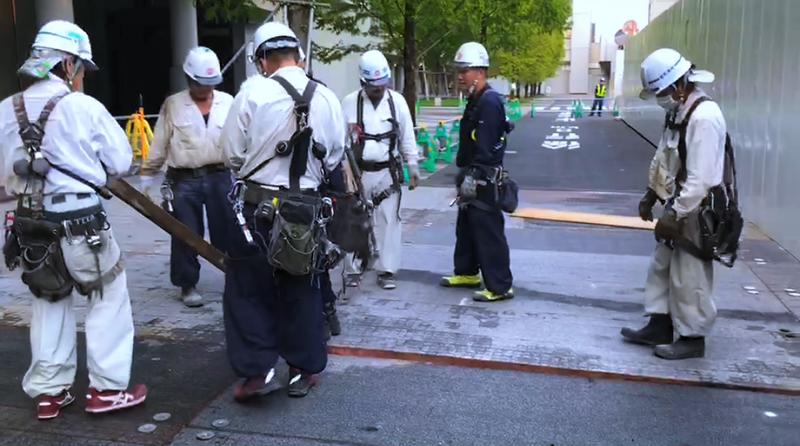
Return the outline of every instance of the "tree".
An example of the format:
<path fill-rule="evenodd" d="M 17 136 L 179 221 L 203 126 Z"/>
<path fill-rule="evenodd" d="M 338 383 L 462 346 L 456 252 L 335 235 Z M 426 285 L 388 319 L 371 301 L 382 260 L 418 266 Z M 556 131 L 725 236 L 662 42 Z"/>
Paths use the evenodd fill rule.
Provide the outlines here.
<path fill-rule="evenodd" d="M 224 22 L 245 22 L 263 20 L 267 13 L 262 9 L 256 6 L 252 0 L 194 0 L 194 5 L 204 16 L 206 20 L 217 23 Z"/>
<path fill-rule="evenodd" d="M 555 31 L 548 33 L 531 34 L 527 44 L 523 46 L 519 52 L 499 51 L 494 59 L 496 64 L 489 74 L 498 74 L 507 79 L 520 83 L 537 84 L 542 82 L 556 73 L 565 54 L 563 31 Z"/>

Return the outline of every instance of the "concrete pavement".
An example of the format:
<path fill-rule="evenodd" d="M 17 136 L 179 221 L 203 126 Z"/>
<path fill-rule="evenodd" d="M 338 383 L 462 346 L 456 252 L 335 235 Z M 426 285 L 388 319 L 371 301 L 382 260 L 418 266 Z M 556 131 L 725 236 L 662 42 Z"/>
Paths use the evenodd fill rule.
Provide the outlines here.
<path fill-rule="evenodd" d="M 343 355 L 381 357 L 451 365 L 604 378 L 715 386 L 795 394 L 800 393 L 800 341 L 786 333 L 799 331 L 800 295 L 791 289 L 800 289 L 800 263 L 752 227 L 744 243 L 741 259 L 732 270 L 719 266 L 715 295 L 720 315 L 704 359 L 670 362 L 653 357 L 651 349 L 625 344 L 619 338 L 620 327 L 643 325 L 641 299 L 647 263 L 655 243 L 650 232 L 506 218 L 517 299 L 488 305 L 471 301 L 470 293 L 438 288 L 438 278 L 451 271 L 456 209 L 448 207 L 453 195 L 448 167 L 429 178 L 422 187 L 403 195 L 404 253 L 396 291 L 377 290 L 373 274 L 367 276 L 360 290 L 349 290 L 339 307 L 344 332 L 330 343 L 331 351 Z M 403 418 L 384 436 L 353 437 L 375 431 L 368 424 L 345 424 L 350 420 L 366 423 L 366 413 L 399 413 L 424 406 L 422 390 L 404 403 L 396 395 L 410 392 L 403 382 L 430 379 L 430 404 L 442 406 L 446 395 L 450 412 L 438 408 L 443 429 L 452 417 L 462 417 L 476 425 L 489 415 L 464 411 L 464 401 L 474 402 L 484 383 L 497 381 L 489 375 L 476 375 L 465 388 L 449 382 L 469 371 L 413 367 L 419 374 L 367 378 L 342 372 L 346 359 L 332 357 L 330 375 L 311 396 L 289 408 L 281 395 L 250 410 L 231 405 L 233 379 L 225 357 L 221 308 L 222 274 L 204 261 L 199 290 L 208 301 L 202 309 L 188 309 L 175 299 L 179 292 L 168 283 L 169 236 L 114 198 L 107 206 L 116 236 L 126 254 L 130 289 L 137 332 L 135 380 L 150 384 L 150 399 L 145 406 L 95 422 L 82 411 L 82 399 L 52 423 L 35 422 L 32 402 L 21 392 L 20 381 L 29 360 L 26 329 L 31 298 L 15 272 L 0 275 L 0 330 L 2 334 L 0 372 L 0 444 L 56 444 L 68 437 L 72 444 L 167 444 L 184 427 L 177 444 L 188 444 L 198 428 L 207 428 L 210 418 L 227 417 L 232 434 L 220 444 L 274 440 L 276 444 L 369 444 L 391 444 L 405 437 L 413 445 L 429 440 L 465 444 L 484 438 L 484 444 L 500 444 L 505 437 L 478 436 L 464 425 L 441 437 L 426 434 L 422 419 Z M 652 149 L 623 125 L 609 118 L 572 122 L 554 113 L 549 119 L 523 118 L 509 140 L 509 167 L 522 188 L 520 205 L 634 216 Z M 358 404 L 340 406 L 332 424 L 325 424 L 325 399 L 352 394 L 362 384 L 365 389 Z M 317 420 L 330 429 L 325 435 L 286 427 L 279 420 L 299 411 L 306 413 L 304 427 Z M 564 411 L 577 410 L 605 394 L 590 390 L 574 398 L 564 393 Z M 559 444 L 587 444 L 581 432 L 564 430 L 561 435 L 534 437 Z M 172 418 L 148 435 L 136 430 L 159 412 L 170 412 Z M 638 444 L 681 444 L 647 436 L 647 431 L 630 432 Z M 548 388 L 537 374 L 518 374 L 514 379 L 536 388 Z M 680 441 L 705 445 L 699 426 Z M 537 426 L 537 412 L 523 411 L 518 422 Z M 723 398 L 708 405 L 721 411 L 732 407 Z M 86 373 L 79 370 L 77 396 L 82 394 Z M 635 409 L 618 421 L 635 425 Z M 732 441 L 723 444 L 783 444 L 779 441 L 739 443 Z M 641 392 L 639 387 L 622 387 L 615 392 Z M 508 440 L 523 438 L 525 431 L 509 433 Z M 796 410 L 790 398 L 782 408 Z M 577 140 L 581 148 L 568 149 Z"/>

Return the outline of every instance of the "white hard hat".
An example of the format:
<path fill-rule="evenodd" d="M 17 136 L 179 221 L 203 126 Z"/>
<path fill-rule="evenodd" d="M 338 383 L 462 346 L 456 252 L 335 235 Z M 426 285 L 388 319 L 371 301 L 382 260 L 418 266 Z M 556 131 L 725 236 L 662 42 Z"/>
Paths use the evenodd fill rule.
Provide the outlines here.
<path fill-rule="evenodd" d="M 387 60 L 381 52 L 376 50 L 371 50 L 364 53 L 361 57 L 359 62 L 360 78 L 362 81 L 370 85 L 381 86 L 388 85 L 391 81 L 391 71 Z"/>
<path fill-rule="evenodd" d="M 183 65 L 183 69 L 187 76 L 198 83 L 207 86 L 218 85 L 223 82 L 221 71 L 220 62 L 216 54 L 207 47 L 200 46 L 190 50 L 187 55 Z"/>
<path fill-rule="evenodd" d="M 255 31 L 253 40 L 256 54 L 258 53 L 259 49 L 268 50 L 287 48 L 295 48 L 300 49 L 299 41 L 295 33 L 289 27 L 282 23 L 274 21 L 270 21 L 262 25 Z"/>
<path fill-rule="evenodd" d="M 83 63 L 86 70 L 93 71 L 98 69 L 92 58 L 92 50 L 88 34 L 78 26 L 73 23 L 61 20 L 55 20 L 47 23 L 40 29 L 35 38 L 32 49 L 47 49 L 60 51 L 64 53 L 78 57 Z"/>
<path fill-rule="evenodd" d="M 456 66 L 460 68 L 489 68 L 489 58 L 488 53 L 484 46 L 477 42 L 469 42 L 462 45 L 458 50 L 454 59 Z"/>
<path fill-rule="evenodd" d="M 714 75 L 708 71 L 694 70 L 692 63 L 675 50 L 666 48 L 654 51 L 641 63 L 641 80 L 643 88 L 639 95 L 641 99 L 650 99 L 663 91 L 689 73 L 688 81 L 695 82 L 709 83 L 714 81 Z"/>

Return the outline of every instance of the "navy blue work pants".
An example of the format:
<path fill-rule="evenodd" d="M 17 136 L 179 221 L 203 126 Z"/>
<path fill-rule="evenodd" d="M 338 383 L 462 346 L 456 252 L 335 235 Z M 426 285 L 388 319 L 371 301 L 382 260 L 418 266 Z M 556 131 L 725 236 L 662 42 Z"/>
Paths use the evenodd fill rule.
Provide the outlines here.
<path fill-rule="evenodd" d="M 243 213 L 257 243 L 248 245 L 239 227 L 230 236 L 223 303 L 224 320 L 228 357 L 234 371 L 239 377 L 250 378 L 266 374 L 277 362 L 279 357 L 283 357 L 289 366 L 311 374 L 321 373 L 327 365 L 327 347 L 324 334 L 323 298 L 321 288 L 321 277 L 312 275 L 294 276 L 273 267 L 267 260 L 266 243 L 269 239 L 270 225 L 261 219 L 254 221 L 255 206 L 245 205 Z"/>
<path fill-rule="evenodd" d="M 210 173 L 200 178 L 172 179 L 173 203 L 173 216 L 201 237 L 205 236 L 204 207 L 207 220 L 211 244 L 222 252 L 226 251 L 228 234 L 235 228 L 235 220 L 231 205 L 226 197 L 232 185 L 230 171 L 220 171 Z M 199 281 L 200 263 L 195 252 L 188 245 L 172 236 L 170 263 L 170 276 L 172 284 L 177 287 L 186 288 L 195 287 Z"/>

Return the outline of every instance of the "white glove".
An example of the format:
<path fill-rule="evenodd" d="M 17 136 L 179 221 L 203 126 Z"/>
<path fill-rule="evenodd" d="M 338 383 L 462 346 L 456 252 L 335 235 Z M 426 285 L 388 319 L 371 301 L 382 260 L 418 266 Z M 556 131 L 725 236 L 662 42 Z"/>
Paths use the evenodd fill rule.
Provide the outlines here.
<path fill-rule="evenodd" d="M 412 164 L 407 164 L 407 168 L 409 177 L 409 190 L 413 190 L 419 185 L 420 177 L 420 171 L 417 163 Z"/>
<path fill-rule="evenodd" d="M 145 175 L 141 176 L 140 175 L 141 193 L 146 196 L 151 200 L 155 200 L 153 189 L 154 177 L 150 176 L 143 176 Z"/>

